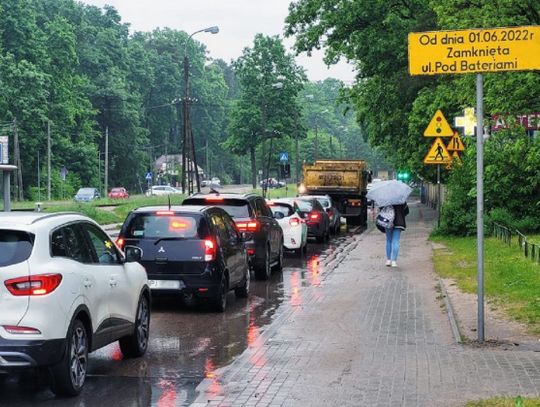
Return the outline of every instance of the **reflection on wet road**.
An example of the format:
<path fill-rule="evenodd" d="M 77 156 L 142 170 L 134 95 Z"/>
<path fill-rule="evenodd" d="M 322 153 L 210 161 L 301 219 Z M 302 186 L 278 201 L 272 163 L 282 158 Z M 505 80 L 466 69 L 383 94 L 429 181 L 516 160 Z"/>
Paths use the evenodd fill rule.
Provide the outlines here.
<path fill-rule="evenodd" d="M 122 406 L 158 406 L 162 407 L 187 405 L 196 398 L 195 387 L 205 378 L 213 378 L 215 370 L 227 365 L 247 348 L 257 348 L 263 345 L 262 335 L 282 309 L 302 306 L 302 288 L 308 286 L 319 286 L 323 277 L 322 263 L 331 257 L 338 248 L 351 239 L 347 234 L 334 237 L 328 245 L 321 245 L 310 242 L 307 254 L 301 258 L 291 253 L 286 255 L 283 272 L 273 272 L 270 281 L 252 281 L 249 299 L 236 299 L 233 292 L 229 293 L 227 309 L 223 314 L 213 313 L 203 306 L 187 307 L 175 298 L 154 298 L 151 326 L 151 342 L 147 353 L 142 359 L 124 359 L 116 342 L 91 354 L 89 365 L 89 376 L 82 394 L 75 399 L 56 399 L 46 386 L 46 377 L 28 374 L 6 376 L 0 373 L 0 406 L 29 406 L 34 404 L 57 406 L 94 406 L 99 404 Z M 258 366 L 265 365 L 264 359 L 258 358 L 250 362 Z"/>

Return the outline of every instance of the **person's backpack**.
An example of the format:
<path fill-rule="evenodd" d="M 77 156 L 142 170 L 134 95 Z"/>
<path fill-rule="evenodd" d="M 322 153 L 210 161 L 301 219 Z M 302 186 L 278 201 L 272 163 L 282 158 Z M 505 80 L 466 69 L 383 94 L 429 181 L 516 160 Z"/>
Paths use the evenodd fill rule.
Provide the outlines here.
<path fill-rule="evenodd" d="M 395 214 L 393 206 L 384 206 L 380 211 L 376 219 L 376 226 L 381 232 L 385 233 L 387 229 L 393 228 Z"/>

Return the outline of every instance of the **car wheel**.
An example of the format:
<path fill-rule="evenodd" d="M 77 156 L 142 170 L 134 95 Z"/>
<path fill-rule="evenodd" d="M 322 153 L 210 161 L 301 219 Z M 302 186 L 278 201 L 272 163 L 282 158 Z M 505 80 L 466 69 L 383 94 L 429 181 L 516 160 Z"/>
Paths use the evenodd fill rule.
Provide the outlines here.
<path fill-rule="evenodd" d="M 274 267 L 274 270 L 279 271 L 281 271 L 283 268 L 283 259 L 284 255 L 283 242 L 281 242 L 280 249 L 278 254 L 278 258 L 277 263 Z"/>
<path fill-rule="evenodd" d="M 239 287 L 235 288 L 235 294 L 237 298 L 247 298 L 249 294 L 250 282 L 250 275 L 249 268 L 246 263 L 245 277 L 243 281 Z"/>
<path fill-rule="evenodd" d="M 76 396 L 81 392 L 86 378 L 88 363 L 88 335 L 85 326 L 79 319 L 75 319 L 68 331 L 67 340 L 67 346 L 61 361 L 52 367 L 53 383 L 52 389 L 55 394 L 67 396 Z"/>
<path fill-rule="evenodd" d="M 269 279 L 271 274 L 270 259 L 270 250 L 268 244 L 266 247 L 265 254 L 262 265 L 258 265 L 254 268 L 255 270 L 255 275 L 256 279 L 261 280 L 265 280 Z"/>
<path fill-rule="evenodd" d="M 213 302 L 213 306 L 216 312 L 224 312 L 226 308 L 227 302 L 227 296 L 228 290 L 227 283 L 225 275 L 223 275 L 222 278 L 221 283 L 215 296 Z"/>
<path fill-rule="evenodd" d="M 145 296 L 141 296 L 138 306 L 137 311 L 135 329 L 133 334 L 129 336 L 120 339 L 119 343 L 122 354 L 126 357 L 139 357 L 145 354 L 148 346 L 150 319 L 150 308 L 148 300 Z"/>

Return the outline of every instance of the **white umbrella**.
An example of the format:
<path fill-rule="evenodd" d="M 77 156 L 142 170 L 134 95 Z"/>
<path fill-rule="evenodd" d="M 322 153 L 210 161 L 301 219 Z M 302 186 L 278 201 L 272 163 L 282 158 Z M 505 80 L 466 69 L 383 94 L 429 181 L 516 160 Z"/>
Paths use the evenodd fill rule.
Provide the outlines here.
<path fill-rule="evenodd" d="M 367 192 L 367 198 L 375 201 L 376 205 L 380 207 L 392 205 L 396 205 L 405 203 L 413 189 L 401 181 L 393 180 L 383 181 L 373 184 L 371 189 Z"/>

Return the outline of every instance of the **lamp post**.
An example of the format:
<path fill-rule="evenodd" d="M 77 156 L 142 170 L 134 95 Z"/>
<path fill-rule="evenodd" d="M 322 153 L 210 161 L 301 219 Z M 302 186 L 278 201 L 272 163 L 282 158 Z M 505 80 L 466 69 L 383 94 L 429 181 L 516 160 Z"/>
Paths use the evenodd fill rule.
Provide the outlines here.
<path fill-rule="evenodd" d="M 186 163 L 189 167 L 188 172 L 188 194 L 193 193 L 193 174 L 191 170 L 192 165 L 194 166 L 195 176 L 197 187 L 197 191 L 200 192 L 200 185 L 198 169 L 194 142 L 191 129 L 190 116 L 190 105 L 191 101 L 189 93 L 189 60 L 187 52 L 188 45 L 192 37 L 196 34 L 201 32 L 205 32 L 213 34 L 217 34 L 220 29 L 216 26 L 210 27 L 193 32 L 187 39 L 185 43 L 184 50 L 183 66 L 184 70 L 183 123 L 182 162 L 182 192 L 185 193 L 186 187 Z M 192 154 L 192 159 L 186 159 L 186 154 Z"/>

